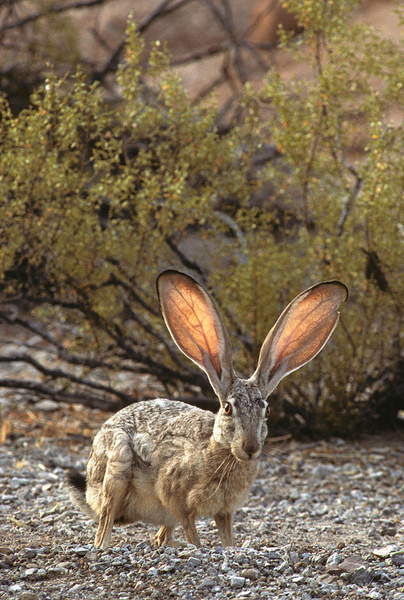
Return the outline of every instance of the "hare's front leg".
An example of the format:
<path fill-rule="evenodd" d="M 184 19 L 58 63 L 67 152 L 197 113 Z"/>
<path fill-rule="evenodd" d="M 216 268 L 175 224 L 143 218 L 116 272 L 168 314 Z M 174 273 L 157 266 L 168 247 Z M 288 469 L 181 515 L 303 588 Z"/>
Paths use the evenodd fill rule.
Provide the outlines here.
<path fill-rule="evenodd" d="M 183 526 L 187 543 L 192 544 L 198 547 L 201 547 L 199 536 L 196 529 L 195 520 L 195 515 L 186 515 L 180 519 L 181 521 L 181 525 Z"/>
<path fill-rule="evenodd" d="M 230 546 L 234 546 L 233 529 L 233 517 L 232 513 L 226 513 L 224 514 L 219 514 L 215 515 L 215 521 L 222 543 L 223 547 Z"/>

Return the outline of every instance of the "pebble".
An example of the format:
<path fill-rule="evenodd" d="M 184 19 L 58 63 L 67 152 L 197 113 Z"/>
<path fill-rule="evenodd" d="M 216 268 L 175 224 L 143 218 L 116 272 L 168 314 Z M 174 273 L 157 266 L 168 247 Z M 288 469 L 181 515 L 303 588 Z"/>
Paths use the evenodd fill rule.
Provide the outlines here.
<path fill-rule="evenodd" d="M 201 565 L 201 560 L 197 558 L 193 557 L 190 557 L 187 562 L 187 566 L 192 567 L 190 568 L 195 568 Z"/>
<path fill-rule="evenodd" d="M 230 580 L 230 584 L 233 589 L 240 589 L 244 587 L 246 580 L 244 577 L 237 576 L 233 576 L 228 580 Z"/>
<path fill-rule="evenodd" d="M 74 547 L 72 550 L 73 553 L 78 555 L 79 556 L 84 556 L 88 553 L 89 549 L 87 547 L 83 547 L 79 546 L 78 547 Z"/>
<path fill-rule="evenodd" d="M 253 568 L 247 568 L 242 570 L 240 574 L 243 578 L 252 580 L 253 581 L 257 580 L 259 578 L 260 574 L 258 570 Z"/>
<path fill-rule="evenodd" d="M 355 570 L 350 579 L 350 582 L 361 586 L 364 585 L 368 584 L 372 581 L 373 577 L 371 572 L 366 569 L 366 568 L 362 566 Z"/>
<path fill-rule="evenodd" d="M 39 401 L 34 404 L 33 408 L 37 411 L 50 412 L 54 412 L 60 409 L 60 405 L 59 403 L 52 400 L 45 399 Z"/>
<path fill-rule="evenodd" d="M 11 585 L 8 590 L 10 594 L 17 594 L 21 593 L 22 589 L 22 588 L 20 584 L 13 584 L 15 585 Z"/>
<path fill-rule="evenodd" d="M 389 544 L 389 545 L 382 547 L 374 549 L 372 551 L 374 555 L 382 558 L 386 558 L 400 550 L 400 547 L 396 545 Z"/>
<path fill-rule="evenodd" d="M 22 592 L 20 596 L 20 600 L 38 600 L 38 596 L 34 593 L 30 592 Z"/>
<path fill-rule="evenodd" d="M 202 589 L 209 588 L 211 588 L 215 586 L 217 582 L 214 578 L 210 577 L 204 577 L 201 581 L 198 587 Z"/>
<path fill-rule="evenodd" d="M 404 566 L 404 555 L 403 553 L 397 554 L 399 553 L 392 555 L 391 559 L 393 565 L 400 566 L 400 567 Z"/>
<path fill-rule="evenodd" d="M 288 562 L 286 560 L 281 562 L 281 564 L 277 566 L 275 570 L 280 573 L 283 573 L 288 572 L 288 573 L 292 572 L 292 570 Z"/>

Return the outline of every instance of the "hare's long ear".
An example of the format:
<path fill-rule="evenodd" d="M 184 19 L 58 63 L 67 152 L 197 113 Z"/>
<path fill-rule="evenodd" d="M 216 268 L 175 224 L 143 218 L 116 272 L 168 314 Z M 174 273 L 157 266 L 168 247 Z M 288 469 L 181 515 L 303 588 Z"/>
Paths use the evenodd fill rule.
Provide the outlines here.
<path fill-rule="evenodd" d="M 234 373 L 232 363 L 232 349 L 228 335 L 217 308 L 207 291 L 189 276 L 174 270 L 168 270 L 161 273 L 157 279 L 157 287 L 162 313 L 167 326 L 173 339 L 184 354 L 205 371 L 217 395 L 221 401 L 234 379 Z"/>
<path fill-rule="evenodd" d="M 251 379 L 257 382 L 264 396 L 268 396 L 275 388 L 283 377 L 296 370 L 314 358 L 324 346 L 335 328 L 339 319 L 338 307 L 341 302 L 346 300 L 348 296 L 348 290 L 345 285 L 337 281 L 333 281 L 317 284 L 298 295 L 286 308 L 266 337 L 260 352 L 257 369 Z"/>

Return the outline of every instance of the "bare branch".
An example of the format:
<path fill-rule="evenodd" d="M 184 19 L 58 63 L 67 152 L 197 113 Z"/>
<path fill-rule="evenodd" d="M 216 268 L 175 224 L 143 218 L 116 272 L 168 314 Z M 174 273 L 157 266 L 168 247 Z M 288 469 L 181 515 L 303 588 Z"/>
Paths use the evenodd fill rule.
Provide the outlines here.
<path fill-rule="evenodd" d="M 170 6 L 169 6 L 172 0 L 163 0 L 160 4 L 143 19 L 139 23 L 136 28 L 138 32 L 143 34 L 150 26 L 155 21 L 159 18 L 167 15 L 181 8 L 194 0 L 179 0 Z M 94 74 L 94 80 L 102 80 L 108 73 L 115 72 L 118 66 L 121 54 L 125 46 L 126 40 L 124 38 L 113 52 L 108 60 L 100 70 Z"/>
<path fill-rule="evenodd" d="M 61 369 L 49 368 L 31 355 L 27 353 L 23 353 L 21 354 L 12 354 L 5 356 L 0 356 L 0 363 L 23 363 L 31 365 L 33 367 L 39 372 L 52 380 L 57 380 L 62 379 L 77 384 L 115 396 L 125 403 L 131 401 L 131 396 L 115 388 L 86 379 L 75 375 L 68 371 Z"/>
<path fill-rule="evenodd" d="M 75 404 L 79 403 L 89 407 L 109 411 L 115 411 L 121 409 L 123 404 L 111 398 L 106 398 L 91 395 L 82 391 L 78 391 L 77 394 L 72 393 L 61 390 L 57 390 L 41 382 L 24 379 L 19 380 L 11 378 L 0 378 L 0 388 L 7 388 L 25 390 L 32 392 L 41 397 L 47 397 L 51 398 L 57 402 L 62 402 L 70 404 Z M 135 398 L 131 398 L 131 403 L 135 401 Z"/>
<path fill-rule="evenodd" d="M 244 84 L 248 79 L 247 71 L 241 52 L 241 45 L 238 39 L 233 22 L 233 19 L 231 6 L 228 0 L 222 0 L 224 10 L 222 13 L 212 0 L 204 0 L 205 4 L 209 7 L 212 13 L 215 17 L 217 21 L 228 35 L 231 46 L 234 53 L 234 65 L 238 74 L 241 84 Z"/>
<path fill-rule="evenodd" d="M 50 6 L 46 9 L 39 10 L 19 19 L 0 27 L 0 34 L 6 31 L 14 29 L 19 29 L 46 16 L 44 15 L 58 14 L 74 10 L 87 9 L 97 5 L 104 4 L 110 0 L 77 0 L 79 1 L 67 4 L 54 5 Z"/>
<path fill-rule="evenodd" d="M 200 50 L 197 50 L 185 56 L 174 58 L 170 61 L 173 66 L 179 66 L 189 64 L 193 62 L 200 61 L 215 55 L 224 53 L 230 49 L 230 45 L 228 41 L 217 43 Z"/>

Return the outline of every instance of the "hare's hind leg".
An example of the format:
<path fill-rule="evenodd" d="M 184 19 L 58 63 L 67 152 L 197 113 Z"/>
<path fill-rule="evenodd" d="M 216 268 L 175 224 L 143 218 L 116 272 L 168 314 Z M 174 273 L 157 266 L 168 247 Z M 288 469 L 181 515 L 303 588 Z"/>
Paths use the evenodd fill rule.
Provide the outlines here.
<path fill-rule="evenodd" d="M 133 453 L 130 446 L 128 435 L 123 432 L 117 432 L 114 436 L 113 441 L 107 452 L 107 464 L 102 485 L 101 498 L 101 502 L 98 527 L 95 539 L 94 546 L 101 548 L 107 548 L 110 544 L 111 533 L 114 522 L 122 516 L 123 504 L 128 492 L 132 474 Z"/>
<path fill-rule="evenodd" d="M 111 534 L 114 522 L 119 516 L 121 506 L 127 491 L 127 485 L 119 483 L 114 480 L 109 480 L 103 486 L 103 496 L 100 515 L 96 534 L 94 544 L 96 547 L 104 549 L 110 546 Z"/>
<path fill-rule="evenodd" d="M 215 521 L 222 543 L 223 547 L 230 546 L 234 546 L 233 529 L 233 515 L 230 513 L 226 513 L 224 514 L 219 514 L 215 515 Z"/>

